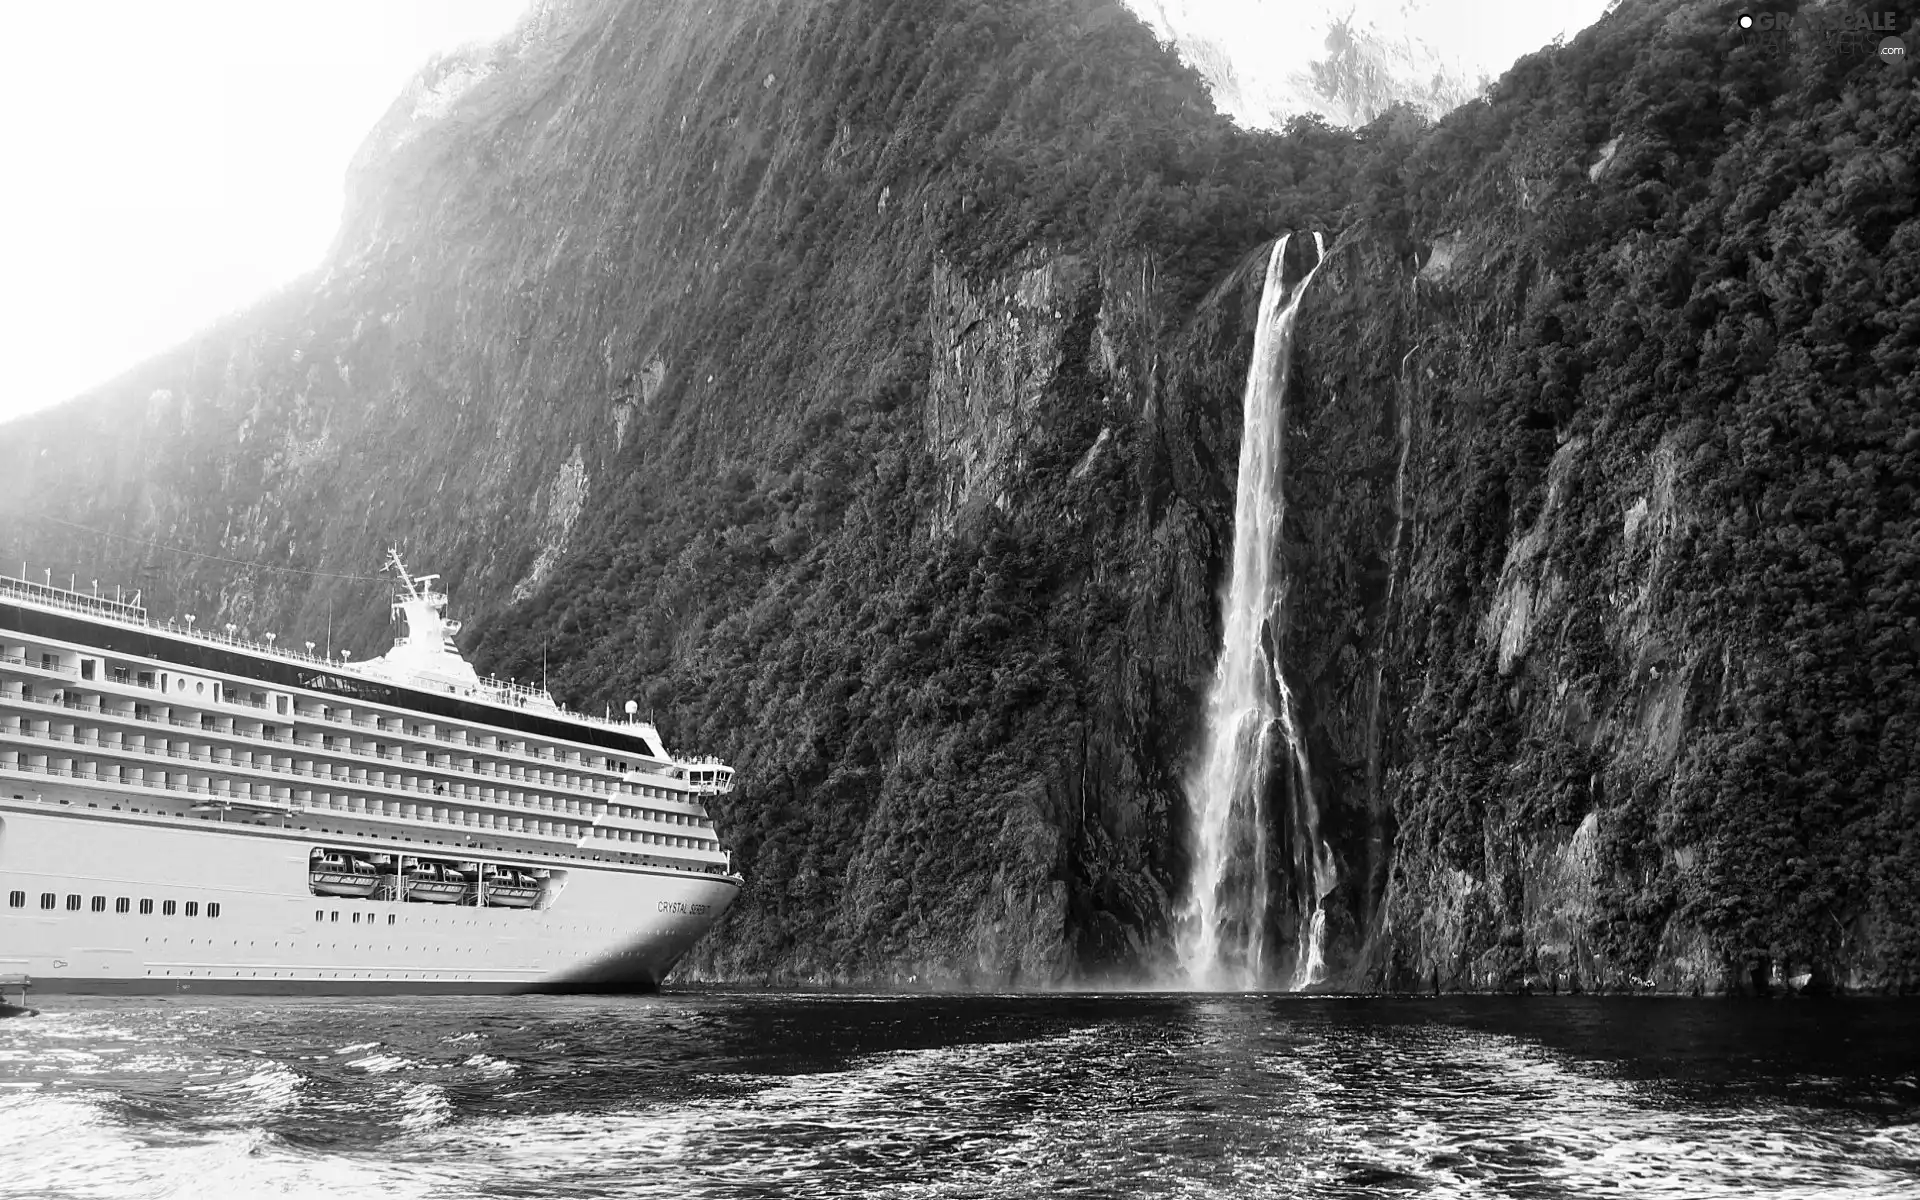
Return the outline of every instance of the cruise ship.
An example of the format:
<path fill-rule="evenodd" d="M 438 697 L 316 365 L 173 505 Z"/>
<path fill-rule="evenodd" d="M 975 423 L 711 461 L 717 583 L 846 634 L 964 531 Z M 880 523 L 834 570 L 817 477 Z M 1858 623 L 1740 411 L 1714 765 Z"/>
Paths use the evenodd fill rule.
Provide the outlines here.
<path fill-rule="evenodd" d="M 436 576 L 411 576 L 396 554 L 389 557 L 401 634 L 384 657 L 360 662 L 240 637 L 184 621 L 153 622 L 139 603 L 0 574 L 0 978 L 25 978 L 39 992 L 207 992 L 274 993 L 651 991 L 734 899 L 741 884 L 703 802 L 731 789 L 731 769 L 717 761 L 674 758 L 629 701 L 624 719 L 567 712 L 546 691 L 478 675 L 459 653 Z"/>

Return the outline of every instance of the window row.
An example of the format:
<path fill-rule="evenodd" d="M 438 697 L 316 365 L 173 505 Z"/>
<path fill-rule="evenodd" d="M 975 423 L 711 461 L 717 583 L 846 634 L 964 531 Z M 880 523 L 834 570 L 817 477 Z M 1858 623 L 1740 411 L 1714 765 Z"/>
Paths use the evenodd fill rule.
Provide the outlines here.
<path fill-rule="evenodd" d="M 330 921 L 337 923 L 340 919 L 340 910 L 316 910 L 315 919 L 317 923 Z M 370 925 L 376 923 L 378 913 L 365 913 L 365 922 Z M 387 914 L 386 922 L 389 926 L 396 924 L 396 914 Z M 351 914 L 353 923 L 361 923 L 363 914 L 356 912 Z"/>
<path fill-rule="evenodd" d="M 93 913 L 107 912 L 108 898 L 100 895 L 93 896 L 89 905 L 81 894 L 66 894 L 64 906 L 66 911 L 77 912 L 88 906 Z M 159 914 L 165 916 L 183 915 L 189 917 L 201 916 L 202 904 L 198 901 L 185 901 L 183 914 L 181 908 L 182 902 L 169 899 L 159 902 Z M 39 909 L 49 911 L 60 908 L 60 895 L 46 891 L 39 896 Z M 21 889 L 9 892 L 8 903 L 10 908 L 25 908 L 28 902 L 28 893 Z M 126 896 L 113 899 L 113 912 L 123 914 L 133 911 L 133 901 Z M 142 915 L 151 915 L 156 911 L 154 899 L 145 898 L 138 900 L 138 912 Z M 205 906 L 205 917 L 218 918 L 221 914 L 221 902 L 207 902 Z"/>
<path fill-rule="evenodd" d="M 535 744 L 529 740 L 459 731 L 457 739 L 453 733 L 377 714 L 348 717 L 328 706 L 292 703 L 288 695 L 244 689 L 232 683 L 107 662 L 105 677 L 113 683 L 161 692 L 169 698 L 190 695 L 196 700 L 241 705 L 286 716 L 352 724 L 379 731 L 419 738 L 431 737 L 451 744 L 518 755 L 537 760 L 623 774 L 635 769 L 636 764 L 628 760 Z M 75 676 L 87 683 L 101 678 L 101 660 L 80 655 L 77 668 L 66 664 L 67 655 L 40 651 L 38 658 L 41 670 Z M 25 646 L 15 660 L 27 666 L 33 662 L 34 649 Z M 151 719 L 150 706 L 137 703 L 134 715 Z M 215 716 L 202 715 L 203 728 L 215 729 Z M 89 706 L 106 712 L 102 699 Z M 275 731 L 268 725 L 265 736 L 272 741 Z M 330 735 L 321 735 L 325 743 L 336 740 Z M 25 698 L 33 696 L 29 682 Z"/>
<path fill-rule="evenodd" d="M 21 714 L 9 723 L 9 732 L 81 746 L 165 756 L 255 771 L 265 770 L 314 778 L 358 782 L 474 799 L 495 799 L 493 787 L 458 781 L 433 780 L 347 764 L 296 760 L 299 752 L 312 750 L 371 757 L 412 767 L 540 787 L 564 788 L 591 795 L 618 795 L 685 802 L 686 796 L 666 788 L 622 782 L 612 785 L 571 774 L 526 769 L 516 765 L 473 760 L 457 761 L 452 754 L 427 751 L 415 756 L 402 755 L 403 748 L 373 742 L 357 748 L 350 738 L 322 735 L 315 744 L 281 736 L 274 725 L 262 725 L 259 732 L 215 727 L 215 717 L 202 715 L 201 731 L 221 737 L 242 737 L 288 747 L 296 754 L 208 745 L 196 750 L 190 740 L 117 730 L 74 727 L 66 734 L 53 729 L 52 722 Z M 55 704 L 86 711 L 106 711 L 102 706 L 78 700 L 71 691 L 41 698 L 30 683 L 21 683 L 17 697 L 26 702 Z M 589 811 L 595 800 L 549 796 L 536 799 L 529 807 Z M 623 815 L 683 824 L 706 822 L 683 814 L 663 813 L 627 808 Z M 146 704 L 134 704 L 130 714 L 136 720 L 160 723 Z M 168 718 L 174 727 L 191 727 L 184 721 Z M 4 699 L 16 698 L 9 683 Z"/>

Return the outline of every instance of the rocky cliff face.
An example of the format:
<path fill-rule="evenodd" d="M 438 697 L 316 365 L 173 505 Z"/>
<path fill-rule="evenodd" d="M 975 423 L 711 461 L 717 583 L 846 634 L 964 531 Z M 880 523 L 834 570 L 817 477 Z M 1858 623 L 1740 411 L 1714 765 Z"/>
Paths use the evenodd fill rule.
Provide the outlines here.
<path fill-rule="evenodd" d="M 1465 188 L 1343 236 L 1303 313 L 1291 509 L 1298 517 L 1300 679 L 1345 871 L 1343 953 L 1350 983 L 1397 988 L 1743 990 L 1907 990 L 1914 980 L 1914 758 L 1898 744 L 1912 705 L 1913 592 L 1897 582 L 1916 551 L 1906 486 L 1893 481 L 1913 463 L 1912 385 L 1882 373 L 1914 352 L 1889 315 L 1917 295 L 1895 257 L 1920 231 L 1911 201 L 1876 189 L 1910 168 L 1891 140 L 1917 116 L 1902 83 L 1829 49 L 1813 68 L 1749 55 L 1700 10 L 1626 12 L 1571 49 L 1524 62 L 1504 85 L 1579 121 L 1503 127 L 1504 147 Z M 1590 81 L 1611 32 L 1644 35 L 1633 83 L 1609 118 L 1558 100 Z M 1752 120 L 1707 126 L 1636 71 L 1693 71 Z M 1847 340 L 1819 328 L 1857 303 L 1864 324 Z M 1457 113 L 1457 129 L 1500 120 L 1497 102 Z M 1801 256 L 1812 243 L 1844 248 L 1831 270 Z M 1415 149 L 1401 178 L 1416 186 L 1427 165 Z"/>
<path fill-rule="evenodd" d="M 1329 958 L 1342 982 L 1361 987 L 1904 987 L 1920 961 L 1920 848 L 1913 805 L 1914 532 L 1913 333 L 1912 98 L 1844 62 L 1803 67 L 1731 52 L 1717 17 L 1682 4 L 1628 6 L 1572 46 L 1523 62 L 1493 96 L 1434 126 L 1399 111 L 1353 136 L 1305 123 L 1282 136 L 1240 134 L 1210 110 L 1203 87 L 1116 4 L 819 0 L 743 9 L 607 0 L 547 9 L 495 50 L 434 64 L 368 140 L 339 242 L 322 272 L 94 396 L 8 429 L 0 455 L 0 552 L 143 587 L 156 608 L 377 651 L 385 594 L 360 575 L 389 540 L 447 575 L 481 667 L 526 678 L 546 667 L 561 698 L 590 709 L 639 699 L 678 749 L 724 753 L 741 771 L 717 817 L 750 886 L 685 970 L 703 978 L 999 984 L 1137 978 L 1161 967 L 1186 868 L 1183 788 L 1218 639 L 1245 371 L 1268 246 L 1286 228 L 1334 234 L 1296 337 L 1288 480 L 1293 684 L 1342 880 L 1330 903 Z"/>

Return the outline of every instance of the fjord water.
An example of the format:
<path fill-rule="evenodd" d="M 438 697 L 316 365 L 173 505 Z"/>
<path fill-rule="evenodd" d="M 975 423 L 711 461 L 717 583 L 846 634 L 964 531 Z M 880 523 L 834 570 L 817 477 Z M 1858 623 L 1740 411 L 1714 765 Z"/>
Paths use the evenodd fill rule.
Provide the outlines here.
<path fill-rule="evenodd" d="M 1271 251 L 1261 296 L 1245 394 L 1236 488 L 1231 571 L 1222 601 L 1223 640 L 1206 704 L 1199 764 L 1187 787 L 1193 824 L 1189 892 L 1178 920 L 1176 947 L 1186 982 L 1199 989 L 1246 990 L 1270 986 L 1274 967 L 1267 961 L 1268 921 L 1272 901 L 1269 797 L 1276 755 L 1292 767 L 1282 792 L 1291 799 L 1283 827 L 1289 832 L 1292 898 L 1299 922 L 1287 984 L 1295 990 L 1320 982 L 1324 973 L 1322 901 L 1335 882 L 1335 864 L 1320 830 L 1310 765 L 1283 670 L 1286 649 L 1288 576 L 1280 547 L 1286 512 L 1284 489 L 1288 374 L 1295 318 L 1323 253 L 1322 235 L 1315 233 L 1313 265 L 1290 286 L 1284 277 L 1289 237 L 1280 237 Z"/>
<path fill-rule="evenodd" d="M 0 1023 L 0 1195 L 57 1198 L 284 1196 L 403 1200 L 416 1197 L 1561 1196 L 1909 1196 L 1920 1194 L 1920 1023 L 1912 1006 L 1887 1002 L 1732 1002 L 1629 998 L 1358 999 L 1262 995 L 851 996 L 689 993 L 634 999 L 48 999 L 44 1016 Z"/>

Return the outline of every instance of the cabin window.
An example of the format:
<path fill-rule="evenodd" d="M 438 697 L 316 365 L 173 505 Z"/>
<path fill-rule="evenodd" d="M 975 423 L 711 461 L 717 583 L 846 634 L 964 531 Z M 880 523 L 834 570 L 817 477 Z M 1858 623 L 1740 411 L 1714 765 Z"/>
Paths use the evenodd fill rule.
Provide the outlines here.
<path fill-rule="evenodd" d="M 317 922 L 323 922 L 325 919 L 325 910 L 316 910 L 315 918 Z"/>
<path fill-rule="evenodd" d="M 95 680 L 97 664 L 96 660 L 83 659 L 81 663 L 81 678 L 88 681 Z"/>
<path fill-rule="evenodd" d="M 396 923 L 396 916 L 390 913 L 387 918 L 387 922 L 390 926 Z"/>
<path fill-rule="evenodd" d="M 171 916 L 176 914 L 177 910 L 177 902 L 172 900 L 167 900 L 162 903 L 161 910 L 161 915 L 166 916 Z"/>
<path fill-rule="evenodd" d="M 106 897 L 102 896 L 93 896 L 91 903 L 91 911 L 98 913 L 106 912 Z"/>
<path fill-rule="evenodd" d="M 207 912 L 206 914 L 208 918 L 218 918 L 221 914 L 221 904 L 218 902 L 210 902 L 207 906 Z"/>
<path fill-rule="evenodd" d="M 211 715 L 203 714 L 201 718 L 201 727 L 203 731 L 211 731 L 216 729 L 216 719 Z"/>
<path fill-rule="evenodd" d="M 49 672 L 58 670 L 58 659 L 56 655 L 48 653 L 44 653 L 40 656 L 41 660 L 41 669 Z"/>
<path fill-rule="evenodd" d="M 66 909 L 69 911 L 79 911 L 82 906 L 82 897 L 77 894 L 69 894 L 66 899 Z"/>
<path fill-rule="evenodd" d="M 130 911 L 131 905 L 130 899 L 126 897 L 118 897 L 115 902 L 115 911 L 119 914 L 126 914 Z"/>
<path fill-rule="evenodd" d="M 147 898 L 142 898 L 139 903 L 139 910 L 140 915 L 151 915 L 154 911 L 154 900 Z"/>
<path fill-rule="evenodd" d="M 199 915 L 199 902 L 188 901 L 185 905 L 185 911 L 184 915 L 188 917 L 195 917 Z"/>
<path fill-rule="evenodd" d="M 42 910 L 52 910 L 56 908 L 57 904 L 57 896 L 53 893 L 43 893 L 41 896 L 40 906 Z"/>
<path fill-rule="evenodd" d="M 204 695 L 205 691 L 205 685 L 204 681 L 196 681 L 195 686 L 196 695 Z"/>
<path fill-rule="evenodd" d="M 336 910 L 331 912 L 330 917 L 330 921 L 337 923 L 339 918 L 339 912 Z"/>
<path fill-rule="evenodd" d="M 23 891 L 16 890 L 9 893 L 9 907 L 16 908 L 20 908 L 25 907 L 26 901 L 26 893 Z"/>
<path fill-rule="evenodd" d="M 154 687 L 155 679 L 154 673 L 150 671 L 143 671 L 138 674 L 137 681 L 139 686 L 150 689 Z"/>
<path fill-rule="evenodd" d="M 128 684 L 131 680 L 131 672 L 129 668 L 120 666 L 116 666 L 112 668 L 112 680 L 117 684 Z"/>

